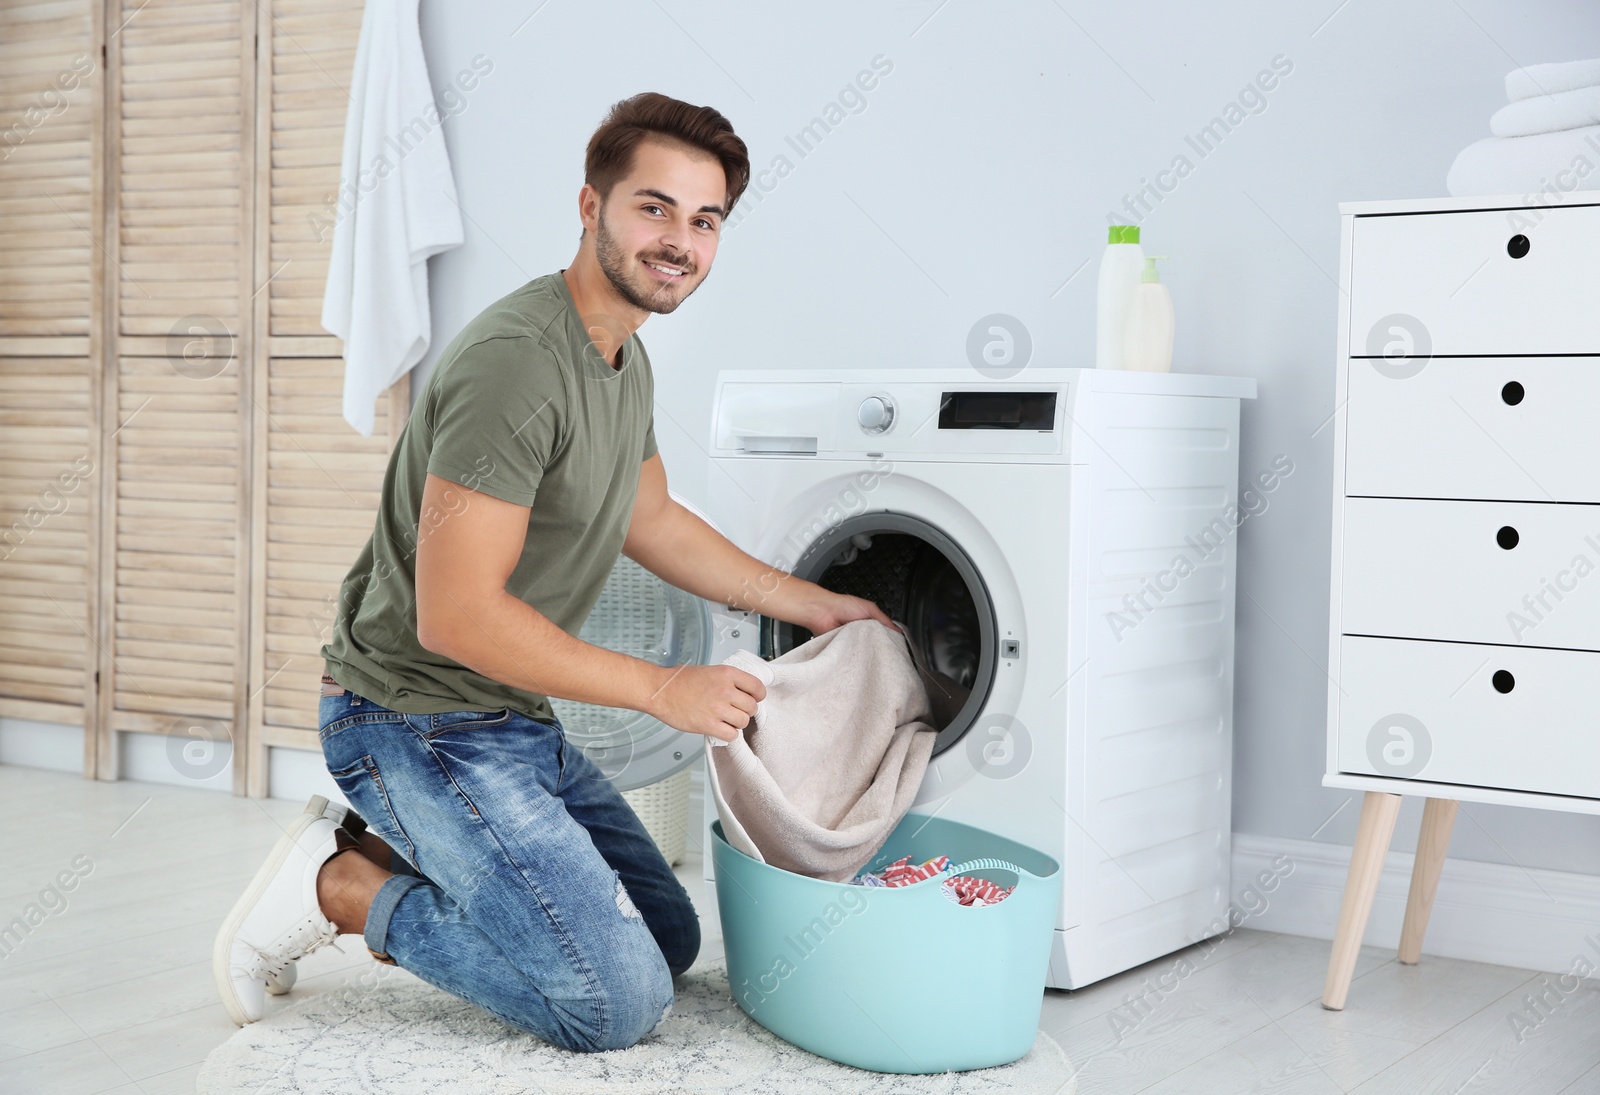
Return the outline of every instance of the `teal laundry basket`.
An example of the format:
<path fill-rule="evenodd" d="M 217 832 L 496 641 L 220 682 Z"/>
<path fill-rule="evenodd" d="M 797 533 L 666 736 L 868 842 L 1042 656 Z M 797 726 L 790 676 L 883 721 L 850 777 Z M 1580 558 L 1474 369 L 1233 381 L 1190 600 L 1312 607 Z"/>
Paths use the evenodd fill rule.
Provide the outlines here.
<path fill-rule="evenodd" d="M 728 845 L 720 821 L 711 823 L 713 866 L 731 991 L 740 1008 L 767 1030 L 810 1052 L 853 1067 L 888 1073 L 930 1073 L 1002 1066 L 1026 1055 L 1035 1040 L 1060 896 L 1060 863 L 1039 850 L 976 827 L 919 814 L 906 814 L 865 870 L 877 870 L 909 854 L 914 864 L 947 854 L 954 869 L 906 887 L 876 888 L 824 881 L 763 864 Z M 1016 889 L 996 905 L 962 906 L 941 893 L 941 882 L 956 874 L 976 875 Z"/>

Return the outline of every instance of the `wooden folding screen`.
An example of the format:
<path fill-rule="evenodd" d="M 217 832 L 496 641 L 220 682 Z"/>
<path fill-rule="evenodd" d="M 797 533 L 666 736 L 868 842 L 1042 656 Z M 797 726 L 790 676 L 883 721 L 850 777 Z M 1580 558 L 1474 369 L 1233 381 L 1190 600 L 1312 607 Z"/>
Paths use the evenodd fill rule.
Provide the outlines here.
<path fill-rule="evenodd" d="M 243 724 L 248 688 L 249 479 L 252 415 L 248 368 L 254 340 L 248 319 L 253 298 L 254 4 L 244 0 L 108 0 L 107 67 L 108 84 L 106 257 L 107 327 L 102 449 L 108 474 L 102 479 L 99 741 L 99 773 L 109 779 L 117 772 L 117 731 L 135 731 L 198 739 L 193 753 L 176 742 L 170 756 L 181 774 L 210 775 L 221 743 Z M 234 790 L 243 790 L 243 766 L 236 767 Z"/>
<path fill-rule="evenodd" d="M 409 411 L 409 384 L 391 389 L 371 438 L 361 438 L 341 418 L 341 346 L 318 323 L 337 193 L 342 132 L 363 4 L 354 0 L 0 0 L 0 128 L 0 199 L 0 688 L 0 714 L 85 726 L 85 775 L 116 778 L 118 731 L 167 734 L 174 768 L 197 779 L 214 772 L 215 745 L 232 741 L 234 792 L 265 794 L 269 745 L 316 748 L 316 684 L 339 583 L 372 528 L 385 460 Z"/>
<path fill-rule="evenodd" d="M 102 206 L 101 100 L 104 84 L 99 7 L 90 0 L 10 0 L 0 4 L 0 716 L 84 726 L 86 705 L 92 709 L 97 661 L 93 639 L 97 533 L 95 500 L 101 481 L 96 413 L 102 303 L 97 293 L 105 258 L 97 246 Z M 85 771 L 93 773 L 93 735 L 86 735 Z"/>

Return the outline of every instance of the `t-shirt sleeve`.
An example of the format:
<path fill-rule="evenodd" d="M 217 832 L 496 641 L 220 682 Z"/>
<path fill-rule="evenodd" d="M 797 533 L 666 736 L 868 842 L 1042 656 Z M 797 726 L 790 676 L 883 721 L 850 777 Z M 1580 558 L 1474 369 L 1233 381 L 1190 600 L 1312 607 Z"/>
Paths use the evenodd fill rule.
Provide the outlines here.
<path fill-rule="evenodd" d="M 647 423 L 644 438 L 641 462 L 646 461 L 657 454 L 658 450 L 653 427 L 653 412 L 647 419 Z"/>
<path fill-rule="evenodd" d="M 647 461 L 658 453 L 657 443 L 654 431 L 653 411 L 654 407 L 654 380 L 647 350 L 635 333 L 634 338 L 639 356 L 638 360 L 643 366 L 643 377 L 645 381 L 646 425 L 643 442 L 641 462 Z"/>
<path fill-rule="evenodd" d="M 444 365 L 433 389 L 433 442 L 426 471 L 517 505 L 532 506 L 544 471 L 563 444 L 567 414 L 566 389 L 559 362 L 532 337 L 498 337 L 471 344 Z"/>

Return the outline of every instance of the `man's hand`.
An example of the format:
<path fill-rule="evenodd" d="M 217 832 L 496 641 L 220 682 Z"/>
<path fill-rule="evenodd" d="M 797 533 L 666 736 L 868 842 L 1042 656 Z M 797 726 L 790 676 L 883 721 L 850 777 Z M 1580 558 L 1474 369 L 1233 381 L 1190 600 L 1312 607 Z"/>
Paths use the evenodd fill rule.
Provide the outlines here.
<path fill-rule="evenodd" d="M 816 636 L 849 622 L 865 619 L 872 619 L 893 627 L 892 622 L 874 602 L 858 597 L 830 592 L 819 586 L 812 586 L 814 590 L 802 608 L 802 618 L 792 621 L 805 627 Z"/>
<path fill-rule="evenodd" d="M 734 666 L 720 665 L 686 665 L 674 668 L 666 681 L 651 698 L 647 713 L 675 729 L 730 741 L 748 724 L 756 709 L 757 702 L 766 696 L 766 688 L 759 678 Z"/>

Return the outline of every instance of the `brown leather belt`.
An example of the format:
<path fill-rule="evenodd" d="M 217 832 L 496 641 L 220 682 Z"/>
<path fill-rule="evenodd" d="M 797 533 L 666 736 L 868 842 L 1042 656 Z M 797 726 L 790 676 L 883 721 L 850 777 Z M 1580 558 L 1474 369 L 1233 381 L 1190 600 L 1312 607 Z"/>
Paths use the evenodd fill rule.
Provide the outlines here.
<path fill-rule="evenodd" d="M 321 691 L 321 696 L 336 696 L 346 694 L 346 690 L 343 686 L 339 684 L 329 675 L 324 674 L 321 679 L 322 686 Z"/>

